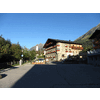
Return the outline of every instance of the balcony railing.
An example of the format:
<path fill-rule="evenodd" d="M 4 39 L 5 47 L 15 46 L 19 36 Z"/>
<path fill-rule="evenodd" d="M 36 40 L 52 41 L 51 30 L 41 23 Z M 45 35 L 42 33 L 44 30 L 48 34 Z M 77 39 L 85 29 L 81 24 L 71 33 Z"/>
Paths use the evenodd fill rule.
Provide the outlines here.
<path fill-rule="evenodd" d="M 57 50 L 55 51 L 59 51 L 61 50 Z"/>
<path fill-rule="evenodd" d="M 98 46 L 92 47 L 95 49 L 100 49 L 100 45 L 96 45 Z"/>
<path fill-rule="evenodd" d="M 72 51 L 68 51 L 71 53 L 72 53 Z"/>
<path fill-rule="evenodd" d="M 70 46 L 68 47 L 74 49 L 79 50 L 83 50 L 83 47 L 80 47 Z"/>
<path fill-rule="evenodd" d="M 59 46 L 61 45 L 57 45 L 55 46 Z"/>
<path fill-rule="evenodd" d="M 67 52 L 69 51 L 64 51 Z"/>
<path fill-rule="evenodd" d="M 49 50 L 56 47 L 57 46 L 53 46 L 47 49 L 45 49 L 45 51 Z"/>
<path fill-rule="evenodd" d="M 52 52 L 48 52 L 45 54 L 55 53 L 57 51 L 50 51 Z"/>
<path fill-rule="evenodd" d="M 93 44 L 95 45 L 99 45 L 100 44 L 100 40 L 98 41 L 94 41 Z"/>

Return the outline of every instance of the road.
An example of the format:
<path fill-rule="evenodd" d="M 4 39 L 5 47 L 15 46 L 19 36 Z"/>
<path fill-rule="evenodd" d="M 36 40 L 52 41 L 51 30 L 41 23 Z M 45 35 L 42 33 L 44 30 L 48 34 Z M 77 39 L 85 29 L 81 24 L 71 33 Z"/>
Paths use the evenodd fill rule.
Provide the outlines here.
<path fill-rule="evenodd" d="M 0 80 L 0 88 L 100 88 L 100 67 L 95 67 L 91 65 L 79 64 L 52 64 L 38 65 L 26 64 L 22 66 L 17 66 L 8 70 L 4 72 L 1 72 L 1 74 L 6 75 L 1 79 Z"/>

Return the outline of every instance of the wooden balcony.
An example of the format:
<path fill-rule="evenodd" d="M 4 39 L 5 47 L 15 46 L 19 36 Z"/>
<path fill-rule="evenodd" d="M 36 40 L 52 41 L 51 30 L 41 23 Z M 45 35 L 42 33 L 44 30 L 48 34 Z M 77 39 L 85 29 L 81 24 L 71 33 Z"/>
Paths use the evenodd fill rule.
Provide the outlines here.
<path fill-rule="evenodd" d="M 76 50 L 83 50 L 83 47 L 79 47 L 72 46 L 68 47 Z"/>
<path fill-rule="evenodd" d="M 57 46 L 52 46 L 55 48 Z"/>
<path fill-rule="evenodd" d="M 61 46 L 59 44 L 55 46 Z"/>
<path fill-rule="evenodd" d="M 48 52 L 45 54 L 55 53 L 57 51 L 50 51 L 52 52 Z"/>
<path fill-rule="evenodd" d="M 99 45 L 100 44 L 100 40 L 96 41 L 94 41 L 93 44 L 95 45 Z"/>
<path fill-rule="evenodd" d="M 45 49 L 45 51 L 49 50 L 56 47 L 57 46 L 53 46 L 47 49 Z"/>
<path fill-rule="evenodd" d="M 100 49 L 100 45 L 98 45 L 93 48 L 95 49 Z"/>
<path fill-rule="evenodd" d="M 71 53 L 72 53 L 72 51 L 68 51 Z"/>
<path fill-rule="evenodd" d="M 59 51 L 61 50 L 57 50 L 55 51 Z"/>

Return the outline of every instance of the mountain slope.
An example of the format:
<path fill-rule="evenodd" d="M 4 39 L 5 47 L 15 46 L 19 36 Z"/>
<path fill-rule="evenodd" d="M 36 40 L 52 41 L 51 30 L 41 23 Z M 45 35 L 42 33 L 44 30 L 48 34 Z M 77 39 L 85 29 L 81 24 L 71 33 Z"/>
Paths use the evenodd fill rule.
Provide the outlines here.
<path fill-rule="evenodd" d="M 95 31 L 96 29 L 100 28 L 100 23 L 95 27 L 94 27 L 91 29 L 86 33 L 80 37 L 73 41 L 77 43 L 82 43 L 83 47 L 85 50 L 93 48 L 92 47 L 92 42 L 89 38 Z"/>
<path fill-rule="evenodd" d="M 41 49 L 43 49 L 44 44 L 40 43 L 41 44 L 37 44 L 38 46 L 39 51 Z M 36 46 L 32 46 L 34 47 L 30 48 L 30 52 L 32 50 L 36 50 Z"/>

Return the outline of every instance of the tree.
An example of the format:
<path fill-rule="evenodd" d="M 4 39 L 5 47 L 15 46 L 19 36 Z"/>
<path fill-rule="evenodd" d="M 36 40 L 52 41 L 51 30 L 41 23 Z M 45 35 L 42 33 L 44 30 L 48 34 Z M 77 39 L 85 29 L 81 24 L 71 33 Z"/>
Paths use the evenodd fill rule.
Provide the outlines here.
<path fill-rule="evenodd" d="M 36 51 L 35 50 L 31 50 L 33 51 L 30 51 L 30 55 L 31 55 L 30 59 L 33 60 L 34 59 L 36 55 Z"/>
<path fill-rule="evenodd" d="M 10 56 L 10 50 L 11 44 L 10 40 L 5 40 L 2 36 L 1 34 L 0 39 L 0 62 L 5 62 L 9 60 Z"/>
<path fill-rule="evenodd" d="M 21 58 L 22 50 L 20 45 L 18 44 L 12 44 L 11 49 L 10 47 L 11 53 L 11 54 L 14 58 L 14 60 L 20 60 Z"/>
<path fill-rule="evenodd" d="M 26 60 L 30 60 L 31 55 L 30 54 L 29 50 L 24 46 L 23 51 L 23 59 Z"/>

